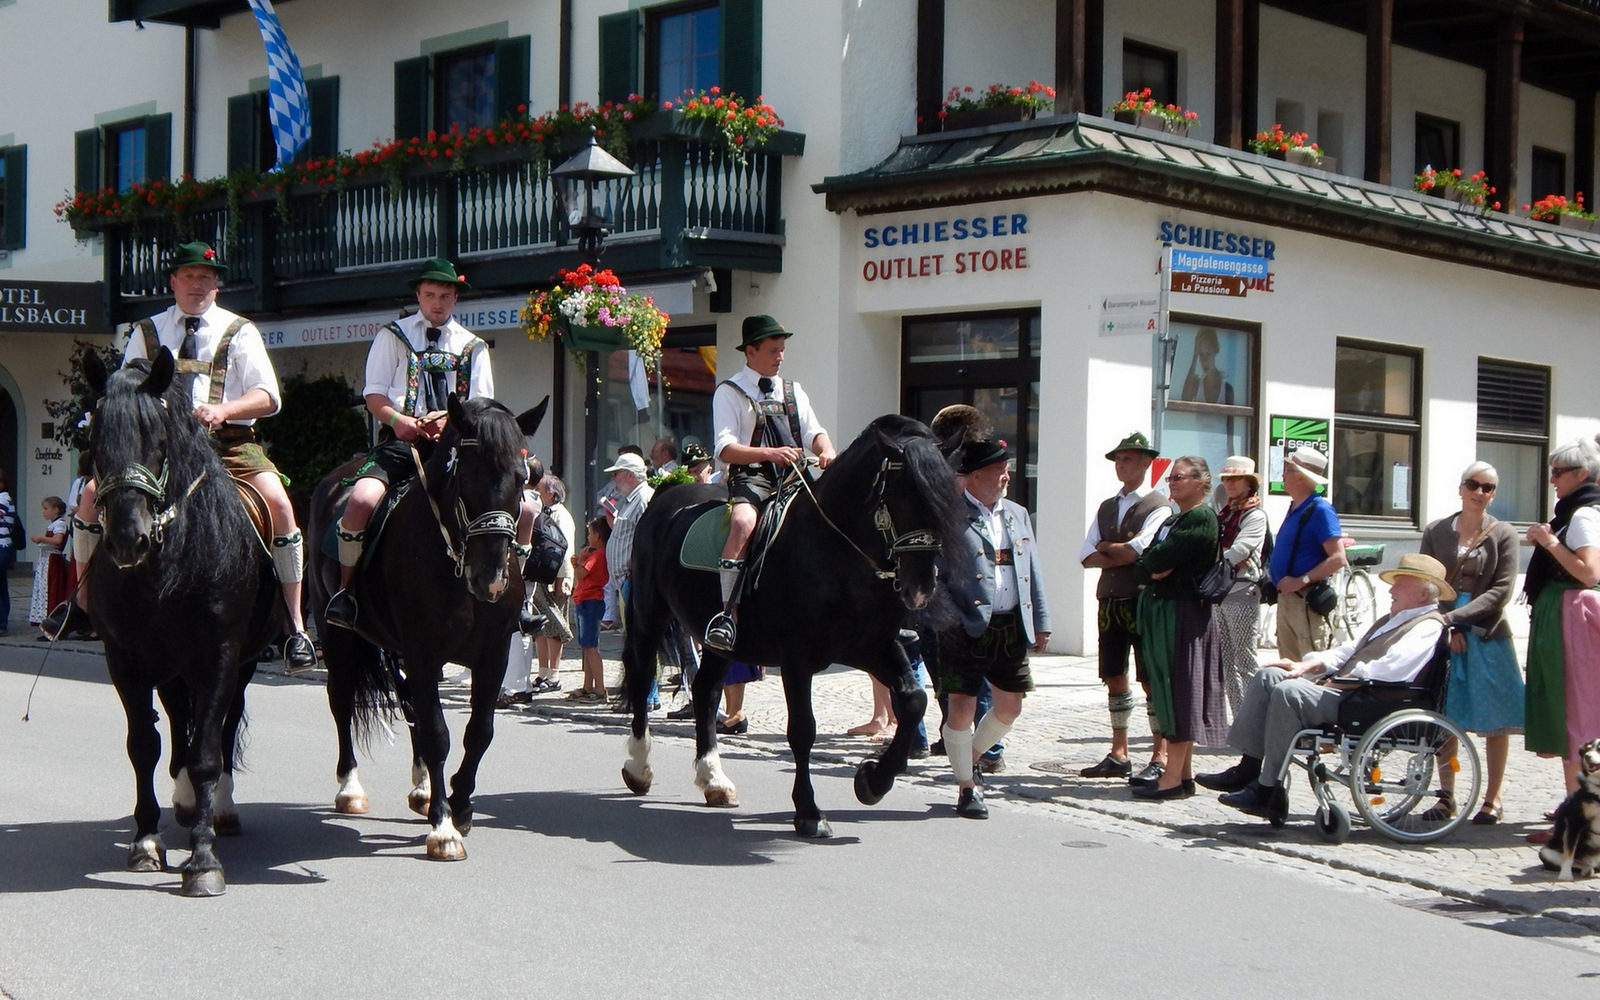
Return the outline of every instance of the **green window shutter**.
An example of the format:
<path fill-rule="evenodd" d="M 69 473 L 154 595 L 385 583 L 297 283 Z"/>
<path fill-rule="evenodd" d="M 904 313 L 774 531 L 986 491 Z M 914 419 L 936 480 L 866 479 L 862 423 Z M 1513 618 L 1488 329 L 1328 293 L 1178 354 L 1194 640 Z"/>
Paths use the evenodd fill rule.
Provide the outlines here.
<path fill-rule="evenodd" d="M 339 152 L 339 76 L 333 76 L 306 81 L 309 105 L 310 136 L 304 148 L 305 155 L 318 159 L 330 157 Z"/>
<path fill-rule="evenodd" d="M 494 66 L 496 89 L 496 120 L 503 120 L 516 115 L 518 106 L 526 107 L 529 100 L 531 61 L 531 36 L 519 36 L 496 41 L 494 48 Z"/>
<path fill-rule="evenodd" d="M 607 101 L 624 102 L 631 94 L 640 92 L 642 13 L 636 9 L 599 17 L 599 88 L 598 101 L 602 104 Z"/>
<path fill-rule="evenodd" d="M 396 61 L 394 72 L 394 121 L 395 139 L 400 140 L 425 135 L 428 130 L 429 112 L 429 90 L 431 63 L 427 56 Z"/>
<path fill-rule="evenodd" d="M 172 114 L 149 115 L 145 120 L 146 146 L 145 175 L 146 179 L 170 179 L 171 169 L 172 125 Z"/>
<path fill-rule="evenodd" d="M 93 192 L 102 188 L 103 150 L 102 131 L 97 127 L 75 132 L 75 187 L 78 192 Z"/>
<path fill-rule="evenodd" d="M 227 153 L 226 168 L 229 173 L 243 169 L 255 169 L 259 163 L 258 152 L 256 148 L 259 131 L 256 115 L 257 104 L 256 95 L 247 93 L 229 98 L 227 108 Z"/>
<path fill-rule="evenodd" d="M 4 150 L 4 210 L 3 229 L 0 233 L 0 249 L 13 250 L 23 248 L 26 242 L 26 182 L 27 146 L 11 146 Z"/>
<path fill-rule="evenodd" d="M 721 70 L 719 82 L 723 89 L 752 100 L 761 94 L 761 0 L 721 0 L 720 19 Z"/>

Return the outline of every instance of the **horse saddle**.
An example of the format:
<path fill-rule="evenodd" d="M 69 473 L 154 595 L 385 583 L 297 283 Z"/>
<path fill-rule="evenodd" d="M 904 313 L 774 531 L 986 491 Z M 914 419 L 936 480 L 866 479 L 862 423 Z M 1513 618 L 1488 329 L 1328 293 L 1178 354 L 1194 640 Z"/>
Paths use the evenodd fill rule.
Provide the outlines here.
<path fill-rule="evenodd" d="M 719 503 L 702 510 L 696 515 L 680 546 L 679 561 L 684 568 L 717 572 L 730 527 L 730 504 Z M 761 564 L 767 549 L 782 527 L 791 504 L 803 486 L 798 479 L 791 477 L 783 482 L 775 495 L 759 509 L 757 523 L 746 551 L 745 589 L 753 589 L 760 576 Z"/>
<path fill-rule="evenodd" d="M 414 478 L 407 478 L 402 482 L 389 488 L 374 509 L 366 527 L 361 556 L 356 568 L 356 578 L 362 577 L 372 558 L 389 516 L 400 501 L 418 481 Z M 346 487 L 333 505 L 329 525 L 320 542 L 323 554 L 335 563 L 338 563 L 338 527 L 349 499 L 350 488 Z"/>
<path fill-rule="evenodd" d="M 249 481 L 236 477 L 230 477 L 239 495 L 254 529 L 258 540 L 269 554 L 272 552 L 272 537 L 270 510 L 265 500 L 257 489 Z"/>

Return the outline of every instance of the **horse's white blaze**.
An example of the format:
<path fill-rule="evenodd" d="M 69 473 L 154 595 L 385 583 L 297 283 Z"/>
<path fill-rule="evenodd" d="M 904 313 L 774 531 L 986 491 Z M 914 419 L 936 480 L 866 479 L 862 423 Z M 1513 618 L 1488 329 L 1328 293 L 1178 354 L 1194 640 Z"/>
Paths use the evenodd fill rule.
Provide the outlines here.
<path fill-rule="evenodd" d="M 369 802 L 364 789 L 359 780 L 358 768 L 352 768 L 348 773 L 341 777 L 339 790 L 335 800 L 336 811 L 345 814 L 365 814 L 369 809 Z"/>
<path fill-rule="evenodd" d="M 426 840 L 426 849 L 429 857 L 439 859 L 457 859 L 466 857 L 463 838 L 447 814 L 440 825 L 431 831 Z"/>
<path fill-rule="evenodd" d="M 196 793 L 188 772 L 187 768 L 181 768 L 175 780 L 175 785 L 172 798 L 172 805 L 174 810 L 184 810 L 191 811 L 195 809 L 197 800 Z"/>
<path fill-rule="evenodd" d="M 651 736 L 648 732 L 641 738 L 636 738 L 630 735 L 627 741 L 628 759 L 622 767 L 631 775 L 647 784 L 653 782 L 653 772 L 649 762 L 651 746 Z"/>

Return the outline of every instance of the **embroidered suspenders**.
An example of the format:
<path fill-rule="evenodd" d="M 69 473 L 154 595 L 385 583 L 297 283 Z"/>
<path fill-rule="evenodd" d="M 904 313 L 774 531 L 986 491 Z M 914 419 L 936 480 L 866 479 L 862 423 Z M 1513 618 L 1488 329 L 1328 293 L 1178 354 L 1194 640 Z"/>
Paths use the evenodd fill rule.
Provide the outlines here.
<path fill-rule="evenodd" d="M 213 405 L 222 403 L 226 379 L 229 347 L 234 336 L 248 321 L 242 317 L 236 317 L 225 329 L 218 343 L 211 362 L 204 362 L 193 359 L 176 359 L 176 372 L 208 377 L 209 381 L 207 402 Z M 153 359 L 161 347 L 152 319 L 139 320 L 136 325 L 142 334 L 146 357 Z"/>
<path fill-rule="evenodd" d="M 421 377 L 424 372 L 441 371 L 455 374 L 455 392 L 465 398 L 470 397 L 470 382 L 473 352 L 485 342 L 473 336 L 461 353 L 455 354 L 439 348 L 426 348 L 419 350 L 413 347 L 397 322 L 391 322 L 385 327 L 396 336 L 407 351 L 406 394 L 402 407 L 402 412 L 412 416 L 423 416 L 418 411 L 418 401 L 421 390 Z"/>
<path fill-rule="evenodd" d="M 782 419 L 786 417 L 794 446 L 804 448 L 792 380 L 785 379 L 783 383 L 784 393 L 782 399 L 755 398 L 730 378 L 720 384 L 730 386 L 746 399 L 757 417 L 750 441 L 746 443 L 751 447 L 762 447 L 763 432 L 767 429 L 767 419 Z"/>

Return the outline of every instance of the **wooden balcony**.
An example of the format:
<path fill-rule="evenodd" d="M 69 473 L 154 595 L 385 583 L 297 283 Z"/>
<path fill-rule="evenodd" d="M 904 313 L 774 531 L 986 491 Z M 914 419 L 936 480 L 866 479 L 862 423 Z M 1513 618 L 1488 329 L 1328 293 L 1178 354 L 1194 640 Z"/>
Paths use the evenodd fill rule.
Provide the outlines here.
<path fill-rule="evenodd" d="M 393 180 L 377 175 L 353 177 L 345 185 L 291 189 L 284 198 L 261 194 L 240 200 L 232 212 L 223 198 L 197 206 L 182 229 L 170 213 L 145 216 L 135 221 L 84 225 L 104 237 L 105 277 L 113 323 L 139 318 L 170 295 L 162 263 L 170 248 L 185 238 L 205 240 L 223 249 L 231 270 L 222 299 L 230 307 L 253 314 L 327 307 L 393 297 L 421 260 L 440 255 L 455 261 L 477 290 L 525 291 L 578 262 L 575 241 L 559 213 L 549 168 L 561 161 L 556 153 L 547 161 L 531 157 L 527 146 L 476 150 L 465 168 L 412 167 Z M 728 153 L 721 143 L 682 129 L 669 115 L 658 115 L 635 126 L 631 160 L 637 176 L 599 185 L 595 199 L 615 220 L 603 264 L 627 275 L 698 267 L 781 272 L 784 231 L 781 198 L 783 156 L 801 154 L 805 136 L 787 132 L 745 157 Z"/>

